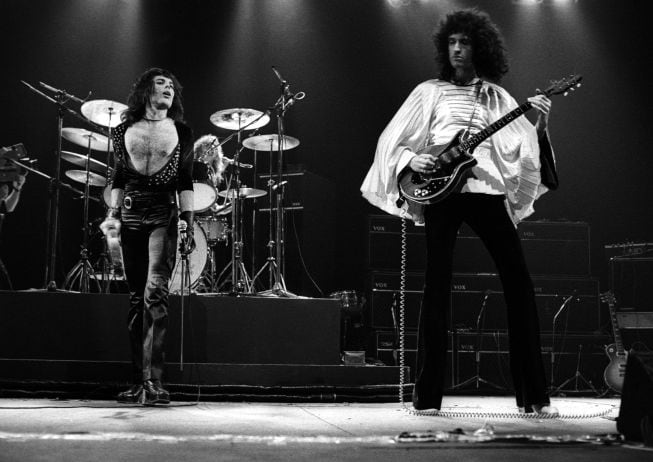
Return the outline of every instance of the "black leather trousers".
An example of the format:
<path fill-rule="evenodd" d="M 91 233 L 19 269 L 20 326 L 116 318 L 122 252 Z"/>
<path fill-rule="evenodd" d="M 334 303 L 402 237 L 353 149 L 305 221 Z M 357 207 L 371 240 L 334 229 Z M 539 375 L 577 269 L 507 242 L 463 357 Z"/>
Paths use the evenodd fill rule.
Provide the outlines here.
<path fill-rule="evenodd" d="M 140 383 L 146 380 L 161 381 L 165 360 L 165 339 L 168 322 L 168 285 L 175 262 L 177 235 L 177 210 L 171 195 L 166 194 L 131 191 L 126 193 L 122 209 L 122 228 L 121 233 L 126 275 L 130 292 L 130 309 L 128 315 L 128 328 L 131 345 L 133 373 L 133 383 Z"/>

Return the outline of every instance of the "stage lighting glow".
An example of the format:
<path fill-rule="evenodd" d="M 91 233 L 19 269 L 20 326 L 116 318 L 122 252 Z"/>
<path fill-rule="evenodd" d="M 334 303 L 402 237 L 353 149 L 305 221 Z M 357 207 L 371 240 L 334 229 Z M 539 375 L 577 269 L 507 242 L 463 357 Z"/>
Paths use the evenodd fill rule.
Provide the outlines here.
<path fill-rule="evenodd" d="M 388 4 L 392 7 L 394 8 L 398 8 L 409 5 L 413 1 L 411 0 L 387 0 Z"/>

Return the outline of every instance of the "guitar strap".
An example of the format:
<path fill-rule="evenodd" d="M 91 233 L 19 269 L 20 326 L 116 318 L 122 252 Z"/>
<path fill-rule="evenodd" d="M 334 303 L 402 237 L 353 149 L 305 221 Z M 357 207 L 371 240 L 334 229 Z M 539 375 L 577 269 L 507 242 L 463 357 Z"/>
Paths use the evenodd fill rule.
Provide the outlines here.
<path fill-rule="evenodd" d="M 468 125 L 465 131 L 466 134 L 469 134 L 469 131 L 472 125 L 473 120 L 476 110 L 478 106 L 480 91 L 483 83 L 482 79 L 479 79 L 475 84 L 475 97 L 473 109 L 469 120 Z"/>

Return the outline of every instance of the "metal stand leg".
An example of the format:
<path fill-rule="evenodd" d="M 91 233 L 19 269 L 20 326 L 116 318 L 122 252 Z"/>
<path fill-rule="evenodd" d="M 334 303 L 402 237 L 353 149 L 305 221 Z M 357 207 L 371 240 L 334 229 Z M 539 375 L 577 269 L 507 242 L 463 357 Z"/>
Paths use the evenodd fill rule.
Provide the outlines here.
<path fill-rule="evenodd" d="M 578 344 L 578 348 L 576 370 L 573 376 L 572 376 L 566 380 L 552 392 L 552 395 L 568 393 L 585 393 L 592 392 L 598 396 L 599 393 L 590 381 L 589 381 L 580 373 L 580 368 L 582 348 L 582 344 Z M 571 389 L 564 389 L 568 384 L 574 380 L 574 387 Z M 579 380 L 588 388 L 583 389 L 579 389 Z"/>
<path fill-rule="evenodd" d="M 102 292 L 102 288 L 89 261 L 88 255 L 89 219 L 90 173 L 91 139 L 89 137 L 88 151 L 86 161 L 86 178 L 84 194 L 83 221 L 83 241 L 82 248 L 80 252 L 80 260 L 67 275 L 63 287 L 69 290 L 73 290 L 79 280 L 79 291 L 85 293 L 90 291 L 90 278 L 95 281 L 98 292 Z"/>

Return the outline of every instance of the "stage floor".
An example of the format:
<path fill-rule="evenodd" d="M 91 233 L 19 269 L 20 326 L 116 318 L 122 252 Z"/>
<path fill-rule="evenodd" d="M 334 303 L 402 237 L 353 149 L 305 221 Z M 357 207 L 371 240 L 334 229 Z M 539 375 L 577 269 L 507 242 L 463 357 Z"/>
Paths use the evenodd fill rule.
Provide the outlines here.
<path fill-rule="evenodd" d="M 515 413 L 516 409 L 513 397 L 481 397 L 447 396 L 442 411 L 467 414 L 463 417 L 415 416 L 401 409 L 398 403 L 363 404 L 359 403 L 323 404 L 181 402 L 162 407 L 143 407 L 103 401 L 24 399 L 0 399 L 0 460 L 194 460 L 355 460 L 359 461 L 400 460 L 521 460 L 592 461 L 619 460 L 638 461 L 651 460 L 652 453 L 646 448 L 613 442 L 605 436 L 617 433 L 615 420 L 619 410 L 619 399 L 573 398 L 553 398 L 553 402 L 563 414 L 604 414 L 596 417 L 577 419 L 530 419 L 515 417 L 482 417 L 472 414 Z"/>

